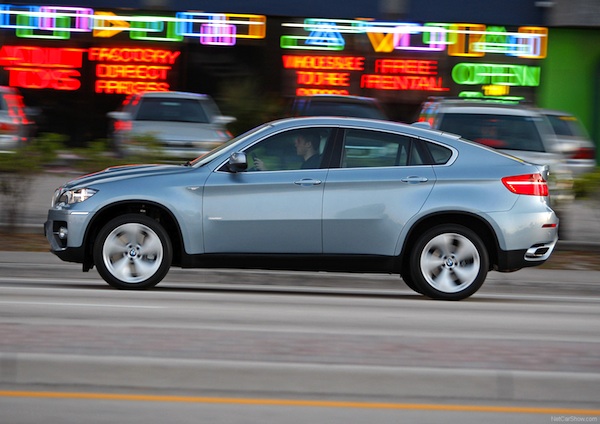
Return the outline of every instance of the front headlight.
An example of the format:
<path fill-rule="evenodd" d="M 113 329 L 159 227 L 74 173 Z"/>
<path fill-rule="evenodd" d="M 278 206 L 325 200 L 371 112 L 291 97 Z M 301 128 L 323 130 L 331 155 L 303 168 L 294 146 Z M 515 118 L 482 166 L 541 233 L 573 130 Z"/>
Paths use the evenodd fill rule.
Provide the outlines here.
<path fill-rule="evenodd" d="M 56 191 L 52 201 L 52 206 L 61 205 L 63 206 L 72 204 L 82 202 L 86 200 L 95 194 L 98 190 L 87 188 L 79 188 L 81 189 L 68 190 L 60 189 Z"/>

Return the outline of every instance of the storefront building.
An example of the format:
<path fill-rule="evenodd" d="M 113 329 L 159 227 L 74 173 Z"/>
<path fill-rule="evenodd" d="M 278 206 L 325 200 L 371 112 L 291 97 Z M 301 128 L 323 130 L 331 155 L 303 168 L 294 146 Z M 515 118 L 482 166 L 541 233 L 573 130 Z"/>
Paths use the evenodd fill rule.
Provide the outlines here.
<path fill-rule="evenodd" d="M 453 7 L 444 10 L 439 0 L 440 7 L 429 11 L 430 19 L 410 2 L 395 0 L 381 1 L 376 8 L 360 9 L 366 2 L 351 1 L 337 13 L 331 4 L 305 17 L 302 12 L 311 8 L 282 10 L 281 2 L 263 2 L 253 9 L 250 3 L 228 0 L 207 11 L 193 11 L 191 2 L 139 2 L 140 9 L 113 8 L 109 0 L 97 5 L 89 1 L 79 5 L 68 2 L 54 6 L 34 4 L 0 4 L 0 84 L 20 88 L 28 105 L 39 107 L 43 111 L 40 127 L 46 131 L 70 134 L 75 144 L 106 136 L 106 112 L 115 109 L 127 95 L 144 90 L 180 90 L 211 94 L 220 103 L 224 88 L 250 81 L 257 87 L 257 96 L 267 93 L 283 100 L 298 95 L 325 93 L 367 96 L 379 99 L 393 120 L 413 121 L 421 103 L 430 96 L 497 97 L 558 107 L 579 105 L 553 95 L 556 90 L 568 90 L 565 84 L 558 83 L 556 68 L 568 66 L 559 56 L 569 54 L 561 39 L 569 40 L 574 33 L 566 29 L 557 30 L 544 26 L 541 8 L 528 9 L 529 14 L 508 14 L 496 25 L 489 15 L 483 20 L 459 20 Z M 476 18 L 476 14 L 464 9 L 462 16 Z M 580 107 L 581 119 L 588 120 L 590 115 Z M 455 20 L 441 20 L 445 15 Z"/>

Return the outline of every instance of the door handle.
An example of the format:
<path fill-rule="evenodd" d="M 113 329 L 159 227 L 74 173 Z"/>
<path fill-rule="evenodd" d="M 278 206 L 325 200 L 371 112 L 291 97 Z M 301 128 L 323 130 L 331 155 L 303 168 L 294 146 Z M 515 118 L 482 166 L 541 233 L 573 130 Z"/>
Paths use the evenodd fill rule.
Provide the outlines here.
<path fill-rule="evenodd" d="M 302 186 L 312 186 L 321 184 L 322 182 L 323 181 L 314 179 L 306 178 L 294 182 L 294 184 Z"/>
<path fill-rule="evenodd" d="M 427 182 L 429 178 L 425 177 L 415 176 L 409 176 L 401 179 L 401 181 L 406 183 L 413 184 Z"/>

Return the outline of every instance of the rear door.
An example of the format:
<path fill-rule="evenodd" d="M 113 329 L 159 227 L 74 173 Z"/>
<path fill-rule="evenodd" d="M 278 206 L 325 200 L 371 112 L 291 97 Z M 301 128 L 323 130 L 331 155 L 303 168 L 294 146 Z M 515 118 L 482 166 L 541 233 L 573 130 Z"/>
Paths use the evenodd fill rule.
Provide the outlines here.
<path fill-rule="evenodd" d="M 330 169 L 325 188 L 323 202 L 323 251 L 327 254 L 353 254 L 394 255 L 400 232 L 407 221 L 419 211 L 432 189 L 435 182 L 435 174 L 423 146 L 423 142 L 407 135 L 371 130 L 346 128 L 344 132 L 339 169 Z"/>

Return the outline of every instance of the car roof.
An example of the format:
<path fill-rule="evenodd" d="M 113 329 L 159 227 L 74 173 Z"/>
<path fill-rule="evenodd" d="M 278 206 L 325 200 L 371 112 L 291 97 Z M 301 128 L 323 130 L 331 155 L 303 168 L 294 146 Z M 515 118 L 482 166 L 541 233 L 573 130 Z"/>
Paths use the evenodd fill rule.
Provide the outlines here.
<path fill-rule="evenodd" d="M 336 116 L 314 116 L 306 117 L 302 117 L 293 117 L 280 119 L 269 123 L 274 127 L 278 126 L 282 128 L 294 127 L 299 124 L 309 126 L 353 126 L 366 129 L 396 131 L 404 131 L 416 136 L 430 137 L 434 136 L 458 139 L 462 136 L 443 131 L 429 128 L 420 123 L 409 124 L 393 121 L 354 117 Z"/>
<path fill-rule="evenodd" d="M 539 108 L 540 113 L 547 115 L 560 116 L 571 117 L 575 117 L 573 114 L 565 111 L 552 109 L 545 109 Z"/>
<path fill-rule="evenodd" d="M 147 92 L 140 93 L 140 96 L 144 97 L 161 98 L 182 98 L 203 99 L 207 99 L 211 97 L 206 94 L 177 91 L 149 91 Z"/>
<path fill-rule="evenodd" d="M 542 116 L 541 111 L 531 106 L 524 104 L 509 102 L 504 102 L 495 100 L 459 99 L 452 99 L 448 100 L 436 101 L 430 102 L 439 104 L 436 108 L 437 113 L 459 113 L 482 114 L 514 115 L 523 116 Z"/>
<path fill-rule="evenodd" d="M 358 96 L 348 95 L 336 95 L 318 94 L 313 95 L 301 96 L 296 96 L 296 99 L 308 100 L 327 101 L 346 102 L 363 103 L 367 102 L 372 103 L 376 103 L 377 101 L 376 99 L 369 97 Z"/>
<path fill-rule="evenodd" d="M 0 86 L 0 92 L 5 93 L 15 94 L 19 94 L 19 92 L 16 88 L 8 86 Z"/>

